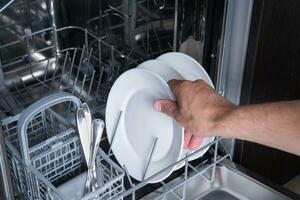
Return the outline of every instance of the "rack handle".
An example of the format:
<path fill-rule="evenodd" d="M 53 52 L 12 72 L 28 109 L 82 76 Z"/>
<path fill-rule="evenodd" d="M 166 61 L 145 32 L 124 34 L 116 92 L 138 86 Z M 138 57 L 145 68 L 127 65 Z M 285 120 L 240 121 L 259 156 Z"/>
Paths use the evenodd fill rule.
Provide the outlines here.
<path fill-rule="evenodd" d="M 69 93 L 65 92 L 57 92 L 50 95 L 44 97 L 35 102 L 23 111 L 17 123 L 17 131 L 21 147 L 20 149 L 21 149 L 22 156 L 26 164 L 30 164 L 29 149 L 27 133 L 27 128 L 29 123 L 34 116 L 40 112 L 53 106 L 60 103 L 67 102 L 73 102 L 77 107 L 77 108 L 81 106 L 82 104 L 79 98 Z"/>

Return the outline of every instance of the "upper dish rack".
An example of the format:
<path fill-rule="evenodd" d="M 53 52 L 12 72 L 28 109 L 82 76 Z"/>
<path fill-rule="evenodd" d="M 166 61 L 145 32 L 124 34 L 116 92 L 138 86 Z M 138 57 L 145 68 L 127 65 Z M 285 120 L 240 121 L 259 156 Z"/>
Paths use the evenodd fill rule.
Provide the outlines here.
<path fill-rule="evenodd" d="M 78 27 L 66 27 L 58 29 L 52 27 L 24 36 L 19 40 L 0 46 L 0 51 L 2 54 L 1 76 L 5 83 L 2 89 L 1 96 L 1 110 L 4 114 L 17 113 L 34 101 L 46 94 L 58 90 L 64 90 L 70 92 L 89 104 L 92 108 L 105 105 L 105 98 L 111 85 L 115 79 L 121 72 L 121 70 L 125 70 L 137 64 L 138 62 L 114 48 L 113 46 L 106 43 L 85 29 Z M 86 40 L 60 50 L 55 42 L 48 45 L 36 44 L 42 37 L 51 37 L 55 38 L 66 37 L 70 34 L 76 33 Z M 27 51 L 11 58 L 3 56 L 11 50 L 19 48 L 24 46 Z"/>
<path fill-rule="evenodd" d="M 75 13 L 77 8 L 70 4 L 64 5 L 64 1 L 40 0 L 16 0 L 9 3 L 11 4 L 0 12 L 0 66 L 1 98 L 1 112 L 2 116 L 17 114 L 25 107 L 48 92 L 59 90 L 69 91 L 89 103 L 90 107 L 96 106 L 99 112 L 105 103 L 105 97 L 112 83 L 119 74 L 145 60 L 173 49 L 175 35 L 174 8 L 174 3 L 165 3 L 158 8 L 158 1 L 142 0 L 125 2 L 121 1 L 96 1 L 97 5 L 93 2 L 86 5 L 87 12 L 84 16 L 86 23 L 78 23 Z M 59 10 L 62 6 L 66 7 L 66 11 L 75 19 L 68 22 L 63 22 L 61 14 Z"/>
<path fill-rule="evenodd" d="M 9 5 L 2 9 L 0 13 L 0 105 L 0 116 L 5 117 L 18 115 L 27 107 L 40 98 L 58 90 L 67 91 L 80 98 L 83 102 L 87 102 L 93 112 L 103 116 L 108 92 L 114 81 L 121 73 L 137 65 L 143 61 L 168 51 L 177 50 L 179 45 L 188 34 L 186 30 L 182 31 L 184 25 L 182 17 L 178 17 L 178 1 L 141 0 L 133 1 L 88 1 L 83 16 L 78 16 L 84 18 L 83 22 L 78 22 L 75 13 L 81 9 L 71 4 L 66 4 L 62 1 L 42 0 L 11 0 Z M 221 141 L 221 137 L 206 146 L 213 146 L 213 156 L 205 159 L 196 165 L 188 164 L 188 159 L 196 153 L 189 155 L 185 158 L 184 179 L 171 184 L 168 179 L 160 183 L 164 188 L 162 192 L 156 194 L 150 198 L 159 199 L 170 195 L 178 199 L 185 199 L 185 184 L 200 175 L 204 175 L 213 181 L 216 165 L 229 155 L 219 156 L 216 152 Z M 129 198 L 135 199 L 141 197 L 139 193 L 147 184 L 148 180 L 158 175 L 154 175 L 148 179 L 138 183 L 131 179 L 126 170 L 126 166 L 122 166 L 127 178 L 122 189 L 126 191 L 112 198 L 116 199 Z M 65 8 L 74 20 L 65 23 L 63 13 L 58 12 L 61 7 Z M 39 184 L 43 185 L 43 192 L 54 190 L 46 180 L 38 179 Z M 204 33 L 203 27 L 193 36 L 203 42 Z M 29 176 L 40 177 L 40 173 L 29 168 Z M 26 165 L 19 160 L 16 165 L 24 167 Z M 106 140 L 102 140 L 101 146 L 106 149 Z M 7 154 L 16 155 L 9 148 Z M 167 168 L 171 168 L 181 162 L 178 161 Z M 9 123 L 11 119 L 2 121 L 5 125 Z M 107 150 L 109 157 L 113 158 L 112 152 Z M 178 188 L 182 188 L 182 193 L 178 193 Z M 190 29 L 197 29 L 192 24 Z M 13 157 L 17 160 L 21 157 Z M 24 172 L 20 171 L 22 177 Z M 194 6 L 199 6 L 196 2 Z"/>

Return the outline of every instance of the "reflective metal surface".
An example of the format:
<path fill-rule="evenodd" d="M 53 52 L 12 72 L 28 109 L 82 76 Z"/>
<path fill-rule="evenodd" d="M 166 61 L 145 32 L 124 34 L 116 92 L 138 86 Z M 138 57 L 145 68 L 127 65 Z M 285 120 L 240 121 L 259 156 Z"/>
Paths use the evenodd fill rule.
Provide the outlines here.
<path fill-rule="evenodd" d="M 4 137 L 2 132 L 2 128 L 0 128 L 0 171 L 1 179 L 0 186 L 2 190 L 0 196 L 1 199 L 8 199 L 12 200 L 14 199 L 12 182 L 9 169 L 9 165 L 7 157 L 7 153 L 5 148 L 5 144 Z"/>
<path fill-rule="evenodd" d="M 209 181 L 206 176 L 209 176 L 209 172 L 192 180 L 187 183 L 186 188 L 186 199 L 201 200 L 279 200 L 296 199 L 300 197 L 288 191 L 282 187 L 277 186 L 275 188 L 255 179 L 252 173 L 251 177 L 247 175 L 247 171 L 243 172 L 243 168 L 237 166 L 229 160 L 223 160 L 220 164 L 216 169 L 216 176 L 213 182 Z M 154 192 L 143 199 L 153 199 L 156 195 L 160 193 L 160 188 Z M 170 194 L 163 199 L 170 200 L 175 199 L 174 194 Z M 183 188 L 178 188 L 175 192 L 178 196 L 182 195 Z M 178 177 L 179 180 L 174 180 L 174 183 L 184 179 L 184 177 Z"/>
<path fill-rule="evenodd" d="M 219 69 L 217 75 L 217 82 L 216 87 L 219 92 L 234 104 L 239 105 L 240 101 L 241 91 L 243 78 L 244 68 L 246 57 L 246 52 L 248 41 L 248 35 L 250 27 L 252 12 L 253 0 L 246 0 L 242 1 L 236 0 L 227 0 L 228 5 L 225 13 L 226 15 L 224 25 L 224 34 L 222 34 L 221 43 L 222 47 L 220 48 L 219 55 Z M 225 147 L 233 156 L 234 150 L 235 139 L 225 139 L 224 141 Z"/>

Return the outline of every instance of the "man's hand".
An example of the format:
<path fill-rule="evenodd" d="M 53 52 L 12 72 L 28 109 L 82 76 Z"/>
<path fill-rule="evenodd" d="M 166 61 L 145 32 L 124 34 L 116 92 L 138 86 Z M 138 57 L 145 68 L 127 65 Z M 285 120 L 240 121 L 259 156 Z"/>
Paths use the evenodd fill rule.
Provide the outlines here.
<path fill-rule="evenodd" d="M 300 100 L 270 103 L 242 106 L 235 106 L 217 93 L 208 85 L 203 80 L 198 80 L 193 82 L 189 81 L 179 81 L 173 80 L 168 83 L 171 89 L 176 97 L 177 101 L 165 100 L 157 100 L 154 104 L 154 108 L 158 111 L 163 112 L 176 119 L 185 129 L 185 137 L 184 148 L 195 149 L 201 144 L 203 136 L 213 136 L 232 137 L 262 144 L 300 155 Z"/>
<path fill-rule="evenodd" d="M 172 117 L 185 128 L 184 145 L 185 148 L 193 149 L 197 149 L 201 143 L 204 136 L 213 136 L 222 134 L 218 130 L 222 129 L 222 119 L 228 114 L 234 110 L 236 107 L 220 95 L 206 83 L 202 80 L 192 81 L 184 81 L 172 80 L 168 83 L 177 100 L 176 102 L 171 100 L 157 100 L 154 104 L 154 109 L 167 114 Z"/>

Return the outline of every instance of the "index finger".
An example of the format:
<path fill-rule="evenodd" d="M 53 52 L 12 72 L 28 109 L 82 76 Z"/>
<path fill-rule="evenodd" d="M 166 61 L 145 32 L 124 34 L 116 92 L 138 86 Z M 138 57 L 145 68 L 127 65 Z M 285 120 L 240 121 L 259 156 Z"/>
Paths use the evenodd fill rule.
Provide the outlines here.
<path fill-rule="evenodd" d="M 168 84 L 171 90 L 176 97 L 179 95 L 179 85 L 184 81 L 180 80 L 176 80 L 175 79 L 168 81 Z"/>

